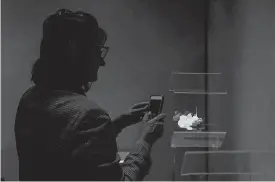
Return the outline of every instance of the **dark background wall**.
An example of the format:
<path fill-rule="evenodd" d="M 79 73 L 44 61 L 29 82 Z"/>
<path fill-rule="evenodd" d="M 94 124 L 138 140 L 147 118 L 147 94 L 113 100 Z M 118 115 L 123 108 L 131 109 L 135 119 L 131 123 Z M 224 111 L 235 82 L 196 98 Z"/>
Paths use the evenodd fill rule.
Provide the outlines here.
<path fill-rule="evenodd" d="M 1 153 L 2 175 L 8 180 L 18 180 L 18 163 L 16 153 L 13 126 L 18 102 L 22 94 L 31 84 L 29 80 L 31 67 L 39 53 L 39 45 L 41 37 L 41 25 L 46 16 L 60 8 L 70 8 L 74 10 L 80 9 L 91 13 L 98 18 L 99 23 L 108 33 L 109 37 L 107 43 L 111 48 L 107 58 L 107 66 L 101 69 L 99 75 L 99 82 L 94 84 L 88 96 L 108 111 L 114 117 L 127 110 L 133 103 L 147 100 L 150 94 L 164 94 L 167 99 L 163 109 L 168 115 L 165 125 L 165 132 L 163 138 L 154 146 L 152 154 L 153 160 L 152 170 L 146 180 L 171 180 L 173 167 L 173 153 L 169 145 L 174 123 L 173 125 L 171 118 L 173 109 L 172 95 L 168 93 L 170 72 L 174 70 L 193 72 L 204 72 L 204 1 L 180 0 L 104 0 L 58 0 L 26 0 L 22 1 L 16 0 L 2 0 L 2 7 L 2 120 L 1 134 L 2 142 Z M 133 148 L 135 141 L 139 136 L 139 126 L 134 126 L 124 131 L 118 139 L 119 146 L 121 150 Z"/>
<path fill-rule="evenodd" d="M 271 0 L 234 0 L 230 1 L 224 0 L 211 0 L 210 13 L 211 11 L 210 20 L 209 39 L 208 43 L 209 49 L 209 72 L 224 72 L 224 80 L 227 86 L 228 94 L 222 101 L 217 98 L 209 98 L 209 111 L 210 121 L 218 121 L 227 129 L 227 136 L 224 145 L 224 149 L 243 150 L 275 150 L 275 134 L 274 130 L 275 124 L 273 117 L 275 106 L 275 89 L 274 82 L 275 74 L 274 70 L 275 64 L 275 1 Z M 275 171 L 275 156 L 271 157 L 261 156 L 261 158 L 254 159 L 250 158 L 248 162 L 250 162 L 249 168 L 254 169 L 258 167 L 265 161 L 266 168 Z M 239 165 L 236 161 L 235 165 Z"/>

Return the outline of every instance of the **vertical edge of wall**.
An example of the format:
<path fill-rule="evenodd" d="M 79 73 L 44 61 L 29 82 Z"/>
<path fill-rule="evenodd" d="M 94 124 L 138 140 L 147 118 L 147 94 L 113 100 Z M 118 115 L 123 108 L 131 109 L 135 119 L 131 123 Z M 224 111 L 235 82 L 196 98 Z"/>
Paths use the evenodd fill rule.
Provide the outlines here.
<path fill-rule="evenodd" d="M 204 64 L 205 69 L 205 73 L 208 73 L 209 69 L 208 71 L 208 38 L 209 18 L 210 4 L 210 0 L 205 0 L 205 18 L 204 27 L 205 25 L 204 34 L 205 39 L 204 44 L 205 44 L 204 47 L 205 51 L 204 52 L 205 58 L 204 56 L 205 62 L 205 66 Z M 206 93 L 205 98 L 205 118 L 206 124 L 208 124 L 208 96 Z M 208 169 L 209 166 L 208 165 L 209 162 L 207 157 L 206 156 L 205 163 L 205 168 L 206 172 L 210 171 Z M 209 77 L 205 76 L 205 90 L 208 90 L 208 78 Z M 206 130 L 208 130 L 208 129 L 207 125 L 206 125 Z M 205 180 L 207 181 L 208 176 Z M 209 151 L 208 147 L 207 150 L 208 151 Z"/>

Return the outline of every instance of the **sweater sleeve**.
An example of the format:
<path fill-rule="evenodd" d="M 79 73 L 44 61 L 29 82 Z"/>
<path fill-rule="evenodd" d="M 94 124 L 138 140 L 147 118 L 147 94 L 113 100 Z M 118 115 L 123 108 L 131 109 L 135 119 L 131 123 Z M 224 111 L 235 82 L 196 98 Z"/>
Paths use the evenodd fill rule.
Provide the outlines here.
<path fill-rule="evenodd" d="M 79 146 L 74 149 L 74 155 L 77 159 L 86 163 L 91 172 L 86 175 L 92 180 L 97 180 L 116 181 L 120 180 L 131 181 L 138 181 L 143 180 L 146 175 L 147 175 L 151 165 L 150 153 L 151 147 L 146 142 L 142 141 L 137 142 L 136 151 L 129 154 L 125 159 L 123 163 L 118 163 L 120 162 L 120 158 L 118 154 L 116 139 L 117 134 L 116 134 L 114 126 L 110 118 L 107 114 L 103 112 L 99 112 L 91 110 L 82 120 L 77 128 L 77 135 L 78 141 L 79 143 L 75 146 Z"/>

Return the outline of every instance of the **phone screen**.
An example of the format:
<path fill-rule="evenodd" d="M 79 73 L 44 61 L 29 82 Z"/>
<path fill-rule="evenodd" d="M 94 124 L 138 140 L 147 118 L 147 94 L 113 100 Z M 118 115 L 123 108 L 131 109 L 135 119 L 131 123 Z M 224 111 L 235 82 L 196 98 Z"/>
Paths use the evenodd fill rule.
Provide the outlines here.
<path fill-rule="evenodd" d="M 152 114 L 156 116 L 157 115 L 161 113 L 162 111 L 163 101 L 163 99 L 164 101 L 163 96 L 151 96 L 150 99 L 150 110 L 152 113 Z"/>

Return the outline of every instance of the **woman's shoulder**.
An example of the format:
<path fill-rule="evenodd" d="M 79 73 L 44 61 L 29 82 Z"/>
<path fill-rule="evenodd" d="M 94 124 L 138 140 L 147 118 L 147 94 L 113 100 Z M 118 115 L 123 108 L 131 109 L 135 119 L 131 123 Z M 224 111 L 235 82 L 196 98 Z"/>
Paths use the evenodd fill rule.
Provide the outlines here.
<path fill-rule="evenodd" d="M 92 100 L 90 100 L 87 96 L 80 94 L 72 92 L 65 91 L 59 90 L 44 90 L 38 89 L 35 87 L 30 87 L 23 95 L 21 99 L 21 103 L 24 104 L 31 105 L 27 103 L 31 103 L 33 106 L 35 105 L 42 109 L 44 109 L 43 108 L 52 112 L 56 111 L 64 113 L 70 113 L 72 114 L 77 113 L 81 113 L 85 114 L 87 112 L 93 111 L 97 112 L 106 113 L 103 108 L 102 108 L 96 103 Z"/>

